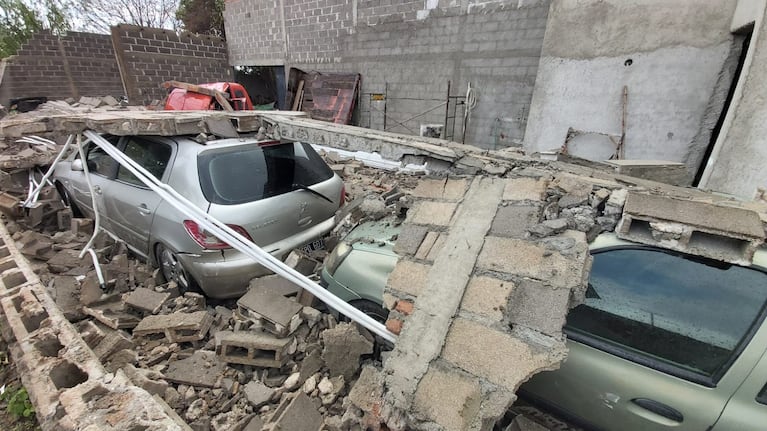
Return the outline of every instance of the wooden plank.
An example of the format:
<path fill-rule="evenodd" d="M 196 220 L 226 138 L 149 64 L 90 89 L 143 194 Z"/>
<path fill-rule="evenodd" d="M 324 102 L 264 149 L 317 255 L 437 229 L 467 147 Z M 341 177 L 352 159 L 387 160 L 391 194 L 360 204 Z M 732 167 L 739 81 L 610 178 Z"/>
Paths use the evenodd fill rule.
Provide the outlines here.
<path fill-rule="evenodd" d="M 296 94 L 294 98 L 293 103 L 291 110 L 294 111 L 298 111 L 301 103 L 301 100 L 303 96 L 305 82 L 306 81 L 303 80 L 299 81 L 297 91 L 296 89 Z"/>

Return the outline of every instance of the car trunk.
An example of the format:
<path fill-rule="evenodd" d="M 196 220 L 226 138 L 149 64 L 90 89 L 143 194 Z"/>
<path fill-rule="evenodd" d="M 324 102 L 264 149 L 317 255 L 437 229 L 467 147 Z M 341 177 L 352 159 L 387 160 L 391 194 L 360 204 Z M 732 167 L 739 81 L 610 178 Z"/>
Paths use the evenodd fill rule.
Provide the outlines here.
<path fill-rule="evenodd" d="M 266 247 L 278 241 L 291 237 L 332 217 L 340 204 L 342 183 L 308 144 L 271 142 L 207 150 L 198 155 L 200 178 L 203 192 L 210 203 L 209 214 L 226 223 L 242 227 L 258 246 Z"/>

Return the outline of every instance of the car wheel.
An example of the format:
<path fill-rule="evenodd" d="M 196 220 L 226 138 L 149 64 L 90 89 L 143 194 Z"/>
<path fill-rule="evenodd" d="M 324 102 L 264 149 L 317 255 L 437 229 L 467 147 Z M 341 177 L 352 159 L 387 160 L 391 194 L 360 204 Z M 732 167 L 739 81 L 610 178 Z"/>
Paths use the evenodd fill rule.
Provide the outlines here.
<path fill-rule="evenodd" d="M 381 323 L 385 323 L 388 317 L 389 312 L 384 308 L 380 305 L 368 300 L 356 300 L 349 303 L 364 313 L 375 320 Z"/>
<path fill-rule="evenodd" d="M 156 256 L 159 267 L 164 280 L 168 282 L 172 281 L 176 283 L 181 293 L 192 291 L 197 291 L 195 282 L 191 278 L 183 267 L 175 252 L 162 244 L 157 244 L 156 249 Z"/>
<path fill-rule="evenodd" d="M 55 186 L 60 196 L 62 201 L 72 212 L 72 216 L 75 218 L 83 218 L 83 213 L 71 198 L 70 194 L 64 187 L 61 183 L 57 182 L 56 181 Z"/>

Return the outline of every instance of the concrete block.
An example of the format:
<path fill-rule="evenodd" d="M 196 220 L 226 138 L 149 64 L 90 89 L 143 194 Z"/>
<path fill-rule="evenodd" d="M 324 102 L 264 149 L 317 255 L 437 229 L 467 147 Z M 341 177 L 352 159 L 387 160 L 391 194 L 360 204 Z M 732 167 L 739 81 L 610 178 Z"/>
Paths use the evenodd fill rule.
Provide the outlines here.
<path fill-rule="evenodd" d="M 419 383 L 415 394 L 414 403 L 415 414 L 427 420 L 437 423 L 446 431 L 460 431 L 469 429 L 480 409 L 481 399 L 481 389 L 478 381 L 474 378 L 455 371 L 447 371 L 436 368 L 432 365 Z"/>
<path fill-rule="evenodd" d="M 467 190 L 469 182 L 465 179 L 431 179 L 421 180 L 418 184 L 416 188 L 412 193 L 413 196 L 420 198 L 436 200 L 443 200 L 455 202 L 461 199 Z"/>
<path fill-rule="evenodd" d="M 536 281 L 524 279 L 520 281 L 512 291 L 506 307 L 509 321 L 514 325 L 522 325 L 554 337 L 560 336 L 569 308 L 570 290 L 565 288 L 554 289 Z"/>
<path fill-rule="evenodd" d="M 262 431 L 316 431 L 323 421 L 322 416 L 319 411 L 319 406 L 316 399 L 310 398 L 300 391 L 293 397 L 286 397 L 281 403 L 272 415 L 267 423 L 262 427 Z"/>
<path fill-rule="evenodd" d="M 514 282 L 500 280 L 495 278 L 484 276 L 474 276 L 470 280 L 461 303 L 461 309 L 497 321 L 503 321 L 504 317 L 504 310 L 508 303 L 510 294 L 515 288 Z"/>
<path fill-rule="evenodd" d="M 275 390 L 266 386 L 262 383 L 257 381 L 251 381 L 244 386 L 243 389 L 245 396 L 252 406 L 257 409 L 270 401 L 275 392 Z"/>
<path fill-rule="evenodd" d="M 134 315 L 128 313 L 123 310 L 123 304 L 118 301 L 104 303 L 94 304 L 90 306 L 82 306 L 83 313 L 92 317 L 107 326 L 113 329 L 130 329 L 135 327 L 139 324 L 140 319 Z"/>
<path fill-rule="evenodd" d="M 124 300 L 125 304 L 136 309 L 152 314 L 156 314 L 162 306 L 170 297 L 170 293 L 166 292 L 162 293 L 153 291 L 154 290 L 143 288 L 137 288 L 126 296 Z"/>
<path fill-rule="evenodd" d="M 148 316 L 140 321 L 133 331 L 134 337 L 144 337 L 156 339 L 166 338 L 171 342 L 177 342 L 198 341 L 204 339 L 213 321 L 213 317 L 206 311 L 199 311 L 192 313 L 184 313 L 180 312 L 167 315 L 156 315 Z"/>
<path fill-rule="evenodd" d="M 334 328 L 325 330 L 322 334 L 322 338 L 324 346 L 322 357 L 330 372 L 332 377 L 342 375 L 346 381 L 350 381 L 360 367 L 360 361 L 359 357 L 364 354 L 369 354 L 373 352 L 373 343 L 361 334 L 360 334 L 355 325 L 347 323 L 341 323 Z"/>
<path fill-rule="evenodd" d="M 457 207 L 457 204 L 453 203 L 426 201 L 421 201 L 416 203 L 414 207 L 408 213 L 408 222 L 414 224 L 439 226 L 446 227 L 450 225 L 450 222 Z"/>
<path fill-rule="evenodd" d="M 442 358 L 470 373 L 486 379 L 492 383 L 503 387 L 513 392 L 535 372 L 557 368 L 559 363 L 566 357 L 566 348 L 563 340 L 548 339 L 549 345 L 537 344 L 471 321 L 459 318 L 454 320 L 447 336 L 442 354 Z"/>
<path fill-rule="evenodd" d="M 70 230 L 75 234 L 81 233 L 85 235 L 89 236 L 93 234 L 94 223 L 93 220 L 84 218 L 72 218 L 71 223 Z"/>
<path fill-rule="evenodd" d="M 431 266 L 404 260 L 400 260 L 389 275 L 386 288 L 387 290 L 400 292 L 417 297 L 425 286 L 429 271 Z"/>
<path fill-rule="evenodd" d="M 401 256 L 408 255 L 415 255 L 429 230 L 427 227 L 410 224 L 405 224 L 402 228 L 393 249 L 395 253 Z"/>
<path fill-rule="evenodd" d="M 526 178 L 516 178 L 512 179 L 506 179 L 506 182 L 503 195 L 503 200 L 510 200 L 514 201 L 518 200 L 529 201 L 540 201 L 545 199 L 545 193 L 548 185 L 548 181 L 544 179 Z"/>
<path fill-rule="evenodd" d="M 572 241 L 573 245 L 578 253 L 574 256 L 566 256 L 541 244 L 535 244 L 528 241 L 509 238 L 487 237 L 477 262 L 477 266 L 482 269 L 531 278 L 544 281 L 555 287 L 575 288 L 583 284 L 585 276 L 588 272 L 585 235 L 580 242 Z M 561 241 L 566 244 L 570 242 L 565 238 Z"/>
<path fill-rule="evenodd" d="M 123 350 L 129 350 L 135 348 L 134 344 L 124 331 L 102 328 L 103 338 L 92 348 L 93 352 L 100 361 L 104 362 L 108 361 L 111 356 L 117 352 Z"/>
<path fill-rule="evenodd" d="M 293 337 L 279 338 L 269 333 L 259 330 L 254 331 L 219 331 L 215 335 L 216 352 L 223 362 L 265 367 L 278 368 L 285 364 L 289 358 L 287 351 L 293 341 Z"/>
<path fill-rule="evenodd" d="M 183 384 L 198 387 L 204 387 L 213 388 L 222 376 L 226 366 L 218 360 L 215 352 L 203 350 L 195 351 L 189 358 L 169 362 L 168 367 L 164 374 L 167 380 L 179 384 Z"/>
<path fill-rule="evenodd" d="M 764 232 L 760 217 L 756 212 L 741 208 L 719 206 L 706 202 L 698 202 L 679 199 L 666 196 L 659 196 L 630 192 L 624 207 L 623 218 L 617 227 L 617 235 L 623 239 L 653 245 L 739 264 L 750 264 L 754 252 L 764 241 Z"/>
<path fill-rule="evenodd" d="M 278 290 L 279 286 L 283 285 L 279 278 L 270 278 L 265 282 L 260 279 L 258 284 L 253 284 L 246 294 L 237 301 L 237 316 L 248 320 L 256 324 L 256 326 L 282 337 L 286 336 L 296 330 L 302 321 L 300 313 L 303 306 L 297 302 L 284 296 Z M 272 289 L 273 285 L 278 289 Z"/>
<path fill-rule="evenodd" d="M 521 206 L 510 205 L 499 207 L 489 233 L 493 235 L 522 239 L 526 237 L 528 229 L 537 224 L 540 220 L 542 210 L 540 206 Z"/>

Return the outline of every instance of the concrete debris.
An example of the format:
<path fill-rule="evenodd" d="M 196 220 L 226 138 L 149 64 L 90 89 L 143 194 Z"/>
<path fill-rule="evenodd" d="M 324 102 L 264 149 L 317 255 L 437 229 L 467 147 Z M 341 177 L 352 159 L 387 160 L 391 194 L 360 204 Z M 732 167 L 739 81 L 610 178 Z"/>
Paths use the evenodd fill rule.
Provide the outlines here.
<path fill-rule="evenodd" d="M 322 335 L 324 346 L 322 357 L 332 376 L 342 376 L 349 382 L 359 369 L 360 365 L 359 356 L 373 353 L 373 343 L 368 339 L 362 335 L 354 324 L 346 323 L 341 323 L 334 328 L 324 331 Z"/>
<path fill-rule="evenodd" d="M 317 401 L 310 398 L 302 392 L 298 392 L 294 397 L 285 399 L 275 411 L 272 416 L 262 429 L 264 431 L 276 431 L 280 430 L 301 431 L 315 431 L 322 422 L 322 416 L 318 410 Z"/>
<path fill-rule="evenodd" d="M 167 292 L 162 293 L 152 290 L 144 288 L 137 288 L 128 294 L 124 299 L 125 304 L 138 310 L 151 314 L 156 314 L 167 300 L 170 298 L 171 294 Z"/>
<path fill-rule="evenodd" d="M 252 322 L 256 328 L 260 328 L 282 337 L 286 336 L 296 330 L 302 321 L 300 312 L 303 307 L 295 301 L 286 297 L 285 281 L 278 277 L 266 277 L 261 279 L 255 279 L 256 283 L 251 282 L 248 292 L 237 301 L 238 309 L 236 315 L 238 319 Z"/>
<path fill-rule="evenodd" d="M 135 327 L 133 331 L 134 336 L 139 337 L 152 337 L 163 336 L 172 342 L 198 341 L 203 339 L 207 333 L 213 321 L 211 314 L 206 311 L 198 311 L 191 313 L 178 312 L 167 315 L 156 315 L 148 316 L 141 320 Z"/>
<path fill-rule="evenodd" d="M 219 361 L 214 351 L 197 350 L 189 358 L 169 362 L 167 371 L 164 373 L 167 380 L 177 383 L 197 387 L 203 387 L 212 388 L 216 386 L 224 370 L 225 365 Z"/>
<path fill-rule="evenodd" d="M 280 338 L 260 330 L 255 331 L 225 331 L 217 332 L 215 336 L 216 351 L 222 361 L 228 363 L 251 365 L 255 366 L 281 368 L 289 358 L 287 351 L 294 338 Z"/>
<path fill-rule="evenodd" d="M 252 381 L 245 385 L 242 389 L 247 399 L 254 408 L 258 408 L 269 402 L 275 394 L 275 390 L 266 386 L 262 383 L 257 381 Z"/>

